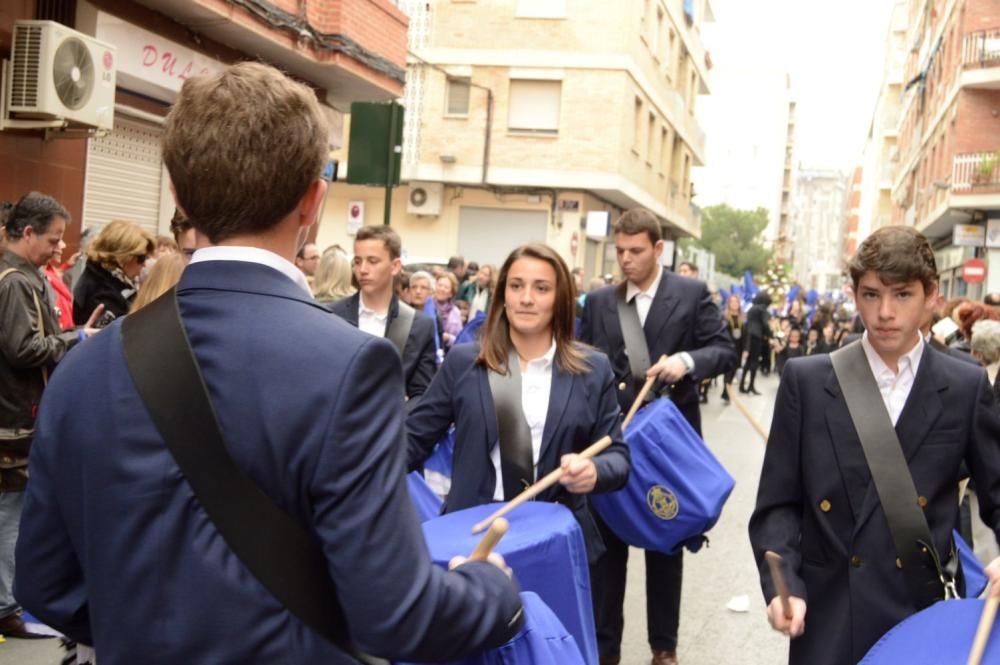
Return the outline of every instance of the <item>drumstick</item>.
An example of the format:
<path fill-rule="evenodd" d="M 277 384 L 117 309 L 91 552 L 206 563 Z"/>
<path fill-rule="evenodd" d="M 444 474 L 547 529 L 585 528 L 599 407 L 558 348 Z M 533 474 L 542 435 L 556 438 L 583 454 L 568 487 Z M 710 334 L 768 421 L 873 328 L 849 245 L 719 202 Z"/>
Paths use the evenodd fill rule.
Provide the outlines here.
<path fill-rule="evenodd" d="M 761 437 L 765 444 L 767 444 L 768 434 L 761 424 L 750 412 L 741 399 L 739 399 L 731 388 L 733 384 L 725 384 L 725 388 L 730 401 L 737 406 L 737 407 L 749 422 L 752 427 Z"/>
<path fill-rule="evenodd" d="M 495 520 L 507 514 L 525 502 L 533 498 L 559 481 L 562 475 L 562 469 L 560 466 L 523 491 L 517 496 L 485 519 L 473 526 L 472 533 L 476 534 L 481 532 Z M 609 436 L 605 436 L 578 454 L 577 459 L 588 459 L 598 454 L 611 445 L 613 439 Z"/>
<path fill-rule="evenodd" d="M 765 551 L 765 558 L 768 564 L 773 582 L 776 590 L 781 600 L 783 613 L 786 619 L 792 619 L 793 614 L 789 598 L 789 593 L 782 568 L 783 560 L 781 556 L 774 552 L 770 551 Z"/>
<path fill-rule="evenodd" d="M 644 384 L 623 420 L 622 428 L 623 432 L 627 427 L 650 391 L 658 376 L 654 375 L 647 378 Z M 662 354 L 658 362 L 664 361 L 668 356 Z"/>
<path fill-rule="evenodd" d="M 493 549 L 508 530 L 509 524 L 505 518 L 499 517 L 490 525 L 489 529 L 479 542 L 474 550 L 468 557 L 469 560 L 477 561 L 486 560 Z"/>
<path fill-rule="evenodd" d="M 1000 602 L 1000 598 L 995 597 L 991 597 L 986 600 L 979 622 L 973 645 L 968 658 L 967 665 L 979 665 L 985 650 L 993 625 Z"/>

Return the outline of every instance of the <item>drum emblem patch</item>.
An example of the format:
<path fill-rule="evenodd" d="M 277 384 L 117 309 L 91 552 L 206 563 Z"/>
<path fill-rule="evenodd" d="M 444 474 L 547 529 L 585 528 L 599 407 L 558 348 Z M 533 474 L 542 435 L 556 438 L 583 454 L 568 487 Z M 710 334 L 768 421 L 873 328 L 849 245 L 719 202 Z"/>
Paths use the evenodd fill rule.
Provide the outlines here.
<path fill-rule="evenodd" d="M 660 485 L 652 485 L 649 490 L 646 497 L 648 507 L 659 518 L 665 520 L 671 520 L 675 518 L 680 510 L 676 496 L 671 491 Z"/>

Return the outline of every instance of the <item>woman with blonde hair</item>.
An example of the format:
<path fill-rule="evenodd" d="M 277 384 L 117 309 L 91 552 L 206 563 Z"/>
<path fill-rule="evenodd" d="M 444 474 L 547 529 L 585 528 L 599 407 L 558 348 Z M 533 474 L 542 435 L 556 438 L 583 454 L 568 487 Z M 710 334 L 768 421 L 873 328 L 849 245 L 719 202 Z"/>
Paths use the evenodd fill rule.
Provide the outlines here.
<path fill-rule="evenodd" d="M 152 236 L 136 224 L 121 220 L 115 220 L 104 226 L 89 246 L 87 252 L 87 263 L 74 289 L 73 319 L 78 325 L 85 323 L 98 304 L 103 304 L 105 308 L 99 327 L 106 325 L 116 318 L 127 315 L 138 289 L 136 280 L 142 271 L 147 259 L 153 255 L 156 244 Z"/>
<path fill-rule="evenodd" d="M 446 506 L 448 512 L 496 501 L 510 500 L 527 485 L 560 467 L 565 471 L 560 483 L 538 495 L 538 500 L 558 502 L 568 507 L 581 525 L 592 564 L 603 549 L 603 541 L 589 510 L 586 494 L 619 490 L 626 482 L 630 466 L 629 452 L 622 438 L 619 409 L 610 362 L 605 355 L 575 340 L 575 290 L 571 275 L 559 255 L 547 245 L 533 244 L 516 248 L 503 264 L 479 343 L 458 344 L 451 350 L 415 409 L 407 416 L 407 464 L 411 470 L 419 468 L 453 423 L 456 429 L 452 482 Z M 507 404 L 503 421 L 526 420 L 527 430 L 509 437 L 499 435 L 495 392 L 508 382 L 506 390 L 517 394 L 501 403 Z M 577 459 L 577 454 L 607 434 L 612 437 L 613 445 L 592 459 Z"/>
<path fill-rule="evenodd" d="M 178 252 L 164 254 L 158 258 L 142 282 L 129 313 L 132 313 L 151 303 L 178 283 L 187 264 L 186 257 Z"/>
<path fill-rule="evenodd" d="M 346 256 L 337 246 L 332 246 L 324 250 L 314 276 L 312 287 L 313 295 L 317 302 L 328 305 L 350 296 L 356 292 L 352 284 L 352 274 L 351 265 Z"/>

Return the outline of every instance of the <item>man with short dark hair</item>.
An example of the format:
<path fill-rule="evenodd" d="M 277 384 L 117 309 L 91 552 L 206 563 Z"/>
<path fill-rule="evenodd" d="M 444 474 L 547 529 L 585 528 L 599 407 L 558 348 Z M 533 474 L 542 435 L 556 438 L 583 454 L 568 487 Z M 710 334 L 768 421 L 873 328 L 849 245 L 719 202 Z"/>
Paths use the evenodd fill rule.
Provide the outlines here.
<path fill-rule="evenodd" d="M 303 273 L 310 280 L 315 274 L 321 255 L 317 245 L 313 243 L 305 243 L 297 252 L 295 258 L 295 264 Z"/>
<path fill-rule="evenodd" d="M 63 332 L 51 303 L 46 279 L 40 271 L 62 244 L 62 237 L 69 219 L 69 213 L 54 198 L 32 191 L 23 197 L 11 210 L 5 225 L 7 245 L 0 257 L 0 455 L 3 463 L 0 467 L 0 634 L 9 637 L 31 637 L 20 616 L 20 609 L 11 590 L 14 577 L 14 550 L 22 512 L 24 491 L 28 481 L 28 462 L 37 412 L 49 374 L 74 345 L 97 330 L 93 328 L 96 312 L 82 329 Z"/>
<path fill-rule="evenodd" d="M 359 289 L 356 294 L 331 304 L 330 310 L 352 325 L 369 334 L 393 340 L 401 356 L 408 411 L 416 406 L 416 401 L 426 390 L 436 370 L 434 332 L 434 322 L 423 311 L 416 311 L 398 297 L 395 288 L 396 277 L 401 273 L 401 238 L 390 226 L 363 226 L 355 236 L 352 270 Z M 398 340 L 394 338 L 398 328 Z"/>
<path fill-rule="evenodd" d="M 460 284 L 464 281 L 466 273 L 466 264 L 465 259 L 461 256 L 456 255 L 449 258 L 447 266 L 447 270 L 454 274 Z"/>
<path fill-rule="evenodd" d="M 691 279 L 699 279 L 699 270 L 696 265 L 688 261 L 684 261 L 679 264 L 677 271 L 677 274 L 683 277 Z"/>
<path fill-rule="evenodd" d="M 328 157 L 328 126 L 314 91 L 264 64 L 245 62 L 186 80 L 164 124 L 163 155 L 181 209 L 211 245 L 199 248 L 173 293 L 185 336 L 233 466 L 316 546 L 314 553 L 330 579 L 317 579 L 317 593 L 333 587 L 344 621 L 329 607 L 330 626 L 343 625 L 346 638 L 334 644 L 286 607 L 259 567 L 244 561 L 194 490 L 139 393 L 121 347 L 132 315 L 143 321 L 162 301 L 116 322 L 67 357 L 45 392 L 31 457 L 29 482 L 18 546 L 17 594 L 23 605 L 39 619 L 77 641 L 95 646 L 101 664 L 173 663 L 221 665 L 299 663 L 356 664 L 346 640 L 370 654 L 403 661 L 451 661 L 510 640 L 520 626 L 520 598 L 500 559 L 467 562 L 448 572 L 432 564 L 407 488 L 404 472 L 403 375 L 398 356 L 387 341 L 356 331 L 314 301 L 293 261 L 301 232 L 315 221 L 328 187 L 321 174 Z M 284 597 L 323 604 L 300 586 L 286 589 Z M 260 542 L 260 548 L 285 548 L 286 542 Z"/>
<path fill-rule="evenodd" d="M 858 662 L 887 630 L 945 595 L 944 583 L 954 572 L 960 594 L 962 582 L 951 535 L 957 524 L 959 467 L 964 460 L 975 479 L 982 519 L 1000 536 L 1000 424 L 991 387 L 982 368 L 927 348 L 920 327 L 929 319 L 936 303 L 937 277 L 934 254 L 927 240 L 912 227 L 891 226 L 878 229 L 862 243 L 849 266 L 858 311 L 866 327 L 861 339 L 837 351 L 789 360 L 783 371 L 749 532 L 772 627 L 791 637 L 789 661 L 792 665 L 846 665 Z M 891 526 L 887 515 L 901 515 L 886 507 L 896 496 L 884 496 L 874 472 L 878 464 L 879 478 L 900 478 L 918 493 L 916 514 L 925 518 L 931 544 L 903 538 L 897 550 L 895 534 L 905 526 L 897 519 Z M 783 556 L 792 616 L 786 616 L 765 557 L 767 550 Z M 860 416 L 893 428 L 899 440 L 862 442 L 862 433 L 875 430 Z M 869 455 L 876 443 L 897 449 L 898 467 L 886 461 L 886 454 Z M 862 395 L 865 417 L 848 405 L 868 383 L 875 398 Z M 1000 558 L 987 568 L 995 595 L 1000 595 Z M 850 373 L 833 362 L 853 357 Z M 845 394 L 844 379 L 855 385 Z"/>
<path fill-rule="evenodd" d="M 190 261 L 197 247 L 197 240 L 195 228 L 180 209 L 176 209 L 170 223 L 170 229 L 178 246 L 180 252 L 188 263 Z"/>
<path fill-rule="evenodd" d="M 618 261 L 626 280 L 621 285 L 601 288 L 588 293 L 583 313 L 581 339 L 605 352 L 611 360 L 623 414 L 629 410 L 643 382 L 633 375 L 626 349 L 617 305 L 620 297 L 636 311 L 653 365 L 646 370 L 646 376 L 656 376 L 692 427 L 700 433 L 699 399 L 696 388 L 699 381 L 733 369 L 738 361 L 734 343 L 704 282 L 682 278 L 662 268 L 660 262 L 664 247 L 659 220 L 648 210 L 638 208 L 624 213 L 613 228 Z M 646 588 L 648 640 L 653 654 L 652 665 L 676 665 L 682 572 L 682 553 L 673 556 L 646 550 Z M 620 646 L 624 624 L 623 610 L 628 548 L 598 516 L 597 521 L 608 550 L 595 566 L 595 614 L 601 665 L 620 663 Z"/>

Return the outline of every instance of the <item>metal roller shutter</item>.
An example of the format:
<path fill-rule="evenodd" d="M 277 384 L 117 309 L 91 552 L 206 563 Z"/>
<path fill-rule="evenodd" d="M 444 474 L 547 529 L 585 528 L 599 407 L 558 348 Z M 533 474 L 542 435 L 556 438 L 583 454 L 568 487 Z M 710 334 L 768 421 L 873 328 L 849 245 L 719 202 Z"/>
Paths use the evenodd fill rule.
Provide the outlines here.
<path fill-rule="evenodd" d="M 158 232 L 161 210 L 161 197 L 163 178 L 160 142 L 162 127 L 117 115 L 112 132 L 101 138 L 92 138 L 88 140 L 83 216 L 83 226 L 100 228 L 112 220 L 119 219 L 134 222 L 155 236 Z"/>
<path fill-rule="evenodd" d="M 459 216 L 458 253 L 468 261 L 476 261 L 480 264 L 491 263 L 499 267 L 504 261 L 512 250 L 521 245 L 534 242 L 543 243 L 547 240 L 548 211 L 534 210 L 468 207 L 461 207 Z"/>

